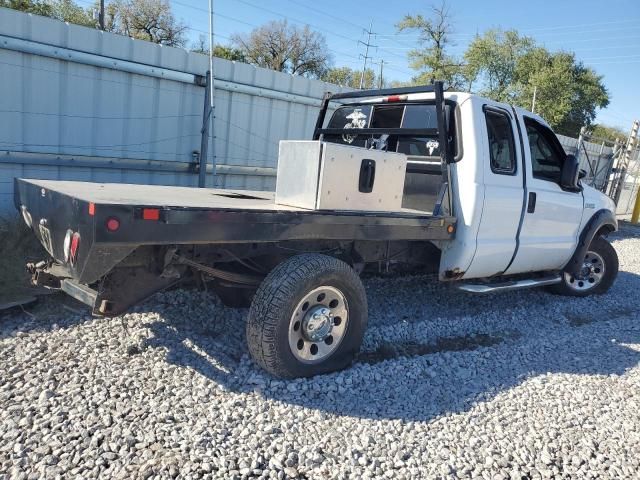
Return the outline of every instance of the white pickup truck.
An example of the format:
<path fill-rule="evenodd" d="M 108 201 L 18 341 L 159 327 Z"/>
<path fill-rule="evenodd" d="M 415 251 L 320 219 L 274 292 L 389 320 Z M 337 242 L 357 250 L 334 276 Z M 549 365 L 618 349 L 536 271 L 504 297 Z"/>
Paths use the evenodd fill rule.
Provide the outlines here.
<path fill-rule="evenodd" d="M 367 299 L 359 274 L 385 271 L 435 273 L 441 281 L 473 294 L 543 285 L 556 294 L 583 296 L 607 292 L 618 272 L 618 258 L 605 236 L 618 228 L 613 201 L 582 183 L 576 157 L 565 154 L 556 136 L 542 118 L 529 112 L 468 93 L 444 92 L 440 81 L 431 86 L 354 92 L 324 97 L 312 141 L 281 142 L 276 193 L 16 179 L 15 204 L 49 253 L 50 258 L 30 267 L 34 283 L 60 289 L 91 306 L 95 315 L 116 315 L 155 292 L 189 279 L 208 280 L 226 305 L 250 306 L 247 324 L 248 349 L 256 362 L 276 377 L 309 376 L 346 367 L 358 352 L 367 322 Z"/>

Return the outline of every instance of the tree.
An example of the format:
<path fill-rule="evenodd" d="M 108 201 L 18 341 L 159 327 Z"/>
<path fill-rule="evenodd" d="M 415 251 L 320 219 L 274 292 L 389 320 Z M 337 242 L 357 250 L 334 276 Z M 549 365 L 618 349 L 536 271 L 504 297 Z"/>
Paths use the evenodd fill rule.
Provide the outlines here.
<path fill-rule="evenodd" d="M 348 67 L 338 67 L 334 68 L 331 68 L 321 76 L 321 80 L 330 83 L 342 86 L 350 87 L 356 89 L 360 88 L 360 80 L 362 73 L 362 71 L 352 69 Z M 363 88 L 368 89 L 377 87 L 377 78 L 374 71 L 371 69 L 366 69 L 364 77 Z"/>
<path fill-rule="evenodd" d="M 536 93 L 536 102 L 535 111 L 543 117 L 559 133 L 570 136 L 577 136 L 582 126 L 590 126 L 595 119 L 597 109 L 606 107 L 609 103 L 609 95 L 603 83 L 603 77 L 590 68 L 584 66 L 581 62 L 577 62 L 573 53 L 561 52 L 551 52 L 541 47 L 537 47 L 521 56 L 517 63 L 514 81 L 514 103 L 526 108 L 531 108 L 534 89 Z"/>
<path fill-rule="evenodd" d="M 278 71 L 315 78 L 321 77 L 329 68 L 331 61 L 331 56 L 327 47 L 325 38 L 322 34 L 313 31 L 307 26 L 300 28 L 296 26 L 289 25 L 285 19 L 281 21 L 272 21 L 253 30 L 249 35 L 237 34 L 232 36 L 232 44 L 243 53 L 249 63 L 262 67 Z"/>
<path fill-rule="evenodd" d="M 596 141 L 607 140 L 613 142 L 617 139 L 623 141 L 627 139 L 629 133 L 620 128 L 606 125 L 602 124 L 594 124 L 591 129 L 591 137 L 592 141 Z"/>
<path fill-rule="evenodd" d="M 105 29 L 112 32 L 129 36 L 136 39 L 146 40 L 163 45 L 181 47 L 186 43 L 185 33 L 187 29 L 186 25 L 175 19 L 168 0 L 116 0 L 108 5 L 105 11 Z"/>
<path fill-rule="evenodd" d="M 0 0 L 0 7 L 3 7 L 43 16 L 52 16 L 53 9 L 51 4 L 44 0 Z"/>
<path fill-rule="evenodd" d="M 439 7 L 431 6 L 431 18 L 420 15 L 407 15 L 396 26 L 398 31 L 415 30 L 420 34 L 418 42 L 422 45 L 421 49 L 416 48 L 408 53 L 411 68 L 419 72 L 417 76 L 412 79 L 415 84 L 427 84 L 435 80 L 443 80 L 454 88 L 458 88 L 465 83 L 463 75 L 463 65 L 456 59 L 447 53 L 447 47 L 455 45 L 451 38 L 453 31 L 452 16 L 447 5 L 443 2 Z"/>
<path fill-rule="evenodd" d="M 486 32 L 481 36 L 477 36 L 469 45 L 464 55 L 466 76 L 468 83 L 467 89 L 471 91 L 474 81 L 480 81 L 482 88 L 480 92 L 484 95 L 499 101 L 510 101 L 513 94 L 512 90 L 517 62 L 522 56 L 533 48 L 534 42 L 530 37 L 520 37 L 517 31 L 513 30 L 504 31 L 497 29 L 493 29 Z"/>
<path fill-rule="evenodd" d="M 496 100 L 515 104 L 527 109 L 531 109 L 535 90 L 536 98 L 535 112 L 539 114 L 559 133 L 571 136 L 578 136 L 581 126 L 589 126 L 595 118 L 597 108 L 604 108 L 609 102 L 608 93 L 602 82 L 602 77 L 576 60 L 574 53 L 560 52 L 550 52 L 546 49 L 536 45 L 533 39 L 520 36 L 517 31 L 490 30 L 481 36 L 477 36 L 470 44 L 464 56 L 467 63 L 466 70 L 470 86 L 475 82 L 479 93 Z"/>
<path fill-rule="evenodd" d="M 228 60 L 246 63 L 246 59 L 242 51 L 231 46 L 216 44 L 213 50 L 213 56 L 219 58 L 227 59 Z M 197 42 L 192 46 L 191 51 L 209 56 L 210 51 L 205 38 L 202 34 Z"/>
<path fill-rule="evenodd" d="M 71 0 L 58 0 L 51 3 L 52 11 L 50 16 L 69 23 L 91 27 L 97 27 L 97 22 L 93 17 L 90 10 L 85 10 Z"/>

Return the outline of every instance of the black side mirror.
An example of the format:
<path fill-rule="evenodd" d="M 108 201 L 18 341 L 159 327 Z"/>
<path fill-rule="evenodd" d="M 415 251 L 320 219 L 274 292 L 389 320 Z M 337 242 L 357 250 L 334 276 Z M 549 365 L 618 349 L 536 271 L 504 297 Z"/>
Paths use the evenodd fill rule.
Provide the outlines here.
<path fill-rule="evenodd" d="M 561 172 L 560 185 L 563 189 L 574 190 L 580 187 L 578 185 L 579 173 L 579 163 L 577 158 L 571 154 L 567 154 Z"/>
<path fill-rule="evenodd" d="M 583 169 L 580 169 L 579 172 L 578 178 L 581 179 L 585 178 L 587 175 L 587 171 Z"/>

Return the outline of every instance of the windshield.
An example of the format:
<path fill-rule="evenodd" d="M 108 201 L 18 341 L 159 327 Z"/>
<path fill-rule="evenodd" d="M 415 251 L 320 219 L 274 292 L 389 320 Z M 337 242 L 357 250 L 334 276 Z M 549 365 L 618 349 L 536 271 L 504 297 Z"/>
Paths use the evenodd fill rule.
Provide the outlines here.
<path fill-rule="evenodd" d="M 437 129 L 437 120 L 435 104 L 379 104 L 377 105 L 346 105 L 338 108 L 334 113 L 328 123 L 327 128 L 351 129 L 356 128 L 378 128 Z M 325 135 L 324 139 L 330 142 L 369 148 L 384 149 L 397 152 L 404 153 L 410 156 L 431 157 L 439 157 L 440 153 L 438 138 L 436 134 L 417 136 L 380 135 L 359 135 L 350 133 L 341 135 Z M 449 132 L 455 132 L 451 119 Z M 445 112 L 448 116 L 450 108 L 447 104 Z"/>

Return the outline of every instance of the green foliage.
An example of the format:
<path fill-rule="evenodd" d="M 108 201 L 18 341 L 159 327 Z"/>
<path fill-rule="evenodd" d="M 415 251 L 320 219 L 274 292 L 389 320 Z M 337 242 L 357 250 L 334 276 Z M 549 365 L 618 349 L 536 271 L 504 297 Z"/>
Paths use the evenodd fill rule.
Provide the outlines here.
<path fill-rule="evenodd" d="M 307 26 L 301 28 L 297 26 L 289 24 L 286 20 L 269 22 L 255 29 L 247 35 L 243 34 L 236 34 L 232 36 L 233 45 L 242 52 L 248 62 L 257 66 L 296 75 L 300 75 L 312 78 L 319 78 L 327 71 L 331 62 L 331 55 L 327 47 L 325 37 L 320 33 L 312 30 Z"/>
<path fill-rule="evenodd" d="M 52 13 L 50 16 L 59 20 L 89 27 L 96 27 L 98 22 L 93 19 L 90 9 L 85 10 L 71 0 L 57 0 L 51 3 L 52 9 Z"/>
<path fill-rule="evenodd" d="M 342 86 L 350 87 L 356 89 L 360 88 L 361 70 L 355 70 L 348 67 L 338 67 L 329 69 L 326 73 L 321 76 L 321 80 L 330 83 Z M 378 86 L 375 72 L 371 69 L 366 69 L 363 82 L 363 88 L 366 89 L 376 88 Z"/>
<path fill-rule="evenodd" d="M 411 50 L 408 54 L 411 67 L 419 73 L 411 80 L 415 84 L 428 84 L 437 79 L 443 80 L 453 88 L 460 88 L 465 84 L 464 71 L 463 65 L 446 51 L 448 46 L 454 46 L 451 36 L 453 32 L 450 11 L 444 2 L 440 7 L 431 7 L 431 14 L 428 18 L 420 14 L 416 15 L 406 15 L 396 26 L 399 31 L 411 30 L 419 32 L 420 36 L 419 42 L 422 47 Z"/>
<path fill-rule="evenodd" d="M 89 9 L 85 10 L 71 0 L 53 0 L 49 1 L 29 0 L 0 0 L 0 6 L 38 15 L 54 18 L 62 21 L 85 26 L 94 27 L 98 24 L 93 18 Z"/>
<path fill-rule="evenodd" d="M 472 90 L 474 82 L 478 82 L 482 85 L 480 92 L 484 95 L 499 101 L 511 101 L 514 94 L 513 86 L 518 60 L 533 48 L 534 40 L 528 37 L 520 37 L 516 30 L 502 31 L 495 28 L 486 32 L 481 36 L 476 36 L 467 49 L 464 55 L 465 64 L 465 74 L 468 90 Z"/>
<path fill-rule="evenodd" d="M 169 46 L 180 47 L 186 45 L 186 36 L 187 26 L 174 18 L 169 0 L 116 0 L 105 6 L 105 30 L 138 39 Z"/>
<path fill-rule="evenodd" d="M 617 140 L 624 141 L 628 137 L 629 133 L 617 127 L 614 127 L 601 124 L 594 124 L 591 129 L 591 137 L 592 141 L 607 140 L 613 142 Z"/>
<path fill-rule="evenodd" d="M 219 58 L 240 62 L 247 63 L 246 58 L 242 51 L 231 46 L 216 44 L 213 50 L 213 56 Z M 209 47 L 205 38 L 202 34 L 197 43 L 194 44 L 191 49 L 192 52 L 200 53 L 209 56 Z"/>
<path fill-rule="evenodd" d="M 0 0 L 0 7 L 3 7 L 43 16 L 52 16 L 53 9 L 51 3 L 46 1 L 30 0 Z"/>
<path fill-rule="evenodd" d="M 609 104 L 609 95 L 602 81 L 602 77 L 576 60 L 574 53 L 562 52 L 551 52 L 544 48 L 536 45 L 532 38 L 520 36 L 515 30 L 505 31 L 493 29 L 474 39 L 469 46 L 464 56 L 466 63 L 466 75 L 470 89 L 475 83 L 476 91 L 490 98 L 514 104 L 531 110 L 535 90 L 536 94 L 535 112 L 539 114 L 559 133 L 571 136 L 577 136 L 582 126 L 591 124 L 595 118 L 597 108 L 602 108 Z"/>

